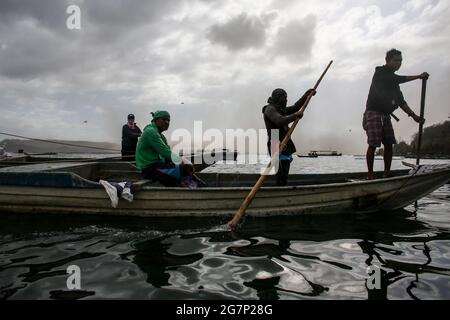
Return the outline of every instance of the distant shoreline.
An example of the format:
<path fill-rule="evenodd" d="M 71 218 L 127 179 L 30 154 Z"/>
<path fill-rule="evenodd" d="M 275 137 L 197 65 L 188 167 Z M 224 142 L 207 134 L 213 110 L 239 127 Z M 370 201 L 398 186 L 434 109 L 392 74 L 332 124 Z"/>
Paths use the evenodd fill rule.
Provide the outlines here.
<path fill-rule="evenodd" d="M 88 153 L 95 154 L 99 153 L 103 154 L 116 153 L 120 153 L 121 148 L 118 144 L 106 142 L 77 141 L 59 140 L 50 140 L 53 142 L 49 142 L 30 140 L 10 139 L 6 139 L 0 142 L 0 146 L 4 146 L 5 151 L 12 153 L 20 153 L 19 150 L 21 150 L 25 153 Z M 77 146 L 69 146 L 64 144 L 79 145 Z"/>

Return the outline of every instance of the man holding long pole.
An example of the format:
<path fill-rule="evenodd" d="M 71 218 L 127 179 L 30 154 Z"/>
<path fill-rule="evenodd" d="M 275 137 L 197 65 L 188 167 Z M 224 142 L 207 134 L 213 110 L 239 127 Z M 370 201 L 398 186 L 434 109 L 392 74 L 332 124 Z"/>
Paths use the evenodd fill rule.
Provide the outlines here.
<path fill-rule="evenodd" d="M 285 90 L 279 88 L 274 90 L 268 100 L 269 104 L 263 107 L 264 120 L 268 136 L 268 147 L 270 155 L 278 151 L 279 145 L 278 141 L 271 141 L 272 130 L 278 130 L 279 136 L 279 140 L 282 141 L 289 130 L 288 124 L 303 117 L 303 113 L 298 112 L 305 102 L 310 94 L 315 94 L 315 89 L 308 89 L 305 93 L 293 106 L 287 107 L 287 94 Z M 295 146 L 291 139 L 289 139 L 285 149 L 280 151 L 279 156 L 279 162 L 278 169 L 276 173 L 276 182 L 278 186 L 283 186 L 287 185 L 288 176 L 290 167 L 290 163 L 293 159 L 292 156 L 296 151 Z"/>
<path fill-rule="evenodd" d="M 370 180 L 375 178 L 373 170 L 375 151 L 383 142 L 384 148 L 384 177 L 390 177 L 390 170 L 393 152 L 393 144 L 397 144 L 391 121 L 391 113 L 399 107 L 409 116 L 413 118 L 417 123 L 423 124 L 425 119 L 417 115 L 410 109 L 401 92 L 399 84 L 419 79 L 428 79 L 429 75 L 425 72 L 419 75 L 409 76 L 401 76 L 394 73 L 401 67 L 402 61 L 402 53 L 395 49 L 390 49 L 385 56 L 386 64 L 376 68 L 372 81 L 363 118 L 363 127 L 367 134 L 368 149 L 366 155 L 368 170 L 368 179 Z"/>
<path fill-rule="evenodd" d="M 278 157 L 278 154 L 283 152 L 296 126 L 303 114 L 312 96 L 315 95 L 317 87 L 318 87 L 321 81 L 330 67 L 333 61 L 330 61 L 320 77 L 313 88 L 309 90 L 306 99 L 303 104 L 299 111 L 295 112 L 295 120 L 285 135 L 282 141 L 276 154 L 272 154 L 272 158 Z M 242 218 L 245 214 L 246 210 L 251 203 L 256 194 L 264 182 L 267 176 L 271 170 L 273 165 L 272 161 L 271 161 L 264 172 L 257 181 L 252 189 L 243 202 L 241 206 L 234 216 L 232 220 L 228 224 L 231 229 L 235 229 Z"/>

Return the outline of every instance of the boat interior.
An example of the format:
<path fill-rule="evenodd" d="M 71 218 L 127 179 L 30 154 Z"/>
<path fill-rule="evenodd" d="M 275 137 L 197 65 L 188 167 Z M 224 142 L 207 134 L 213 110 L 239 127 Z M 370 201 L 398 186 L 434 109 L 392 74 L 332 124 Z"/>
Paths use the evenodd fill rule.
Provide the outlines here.
<path fill-rule="evenodd" d="M 25 184 L 20 181 L 20 179 L 33 180 L 48 180 L 47 184 L 51 184 L 52 179 L 50 173 L 54 173 L 54 181 L 56 176 L 65 176 L 65 179 L 75 181 L 69 185 L 76 186 L 95 186 L 100 179 L 115 182 L 129 181 L 135 183 L 145 184 L 147 186 L 163 186 L 157 182 L 144 181 L 137 167 L 131 163 L 127 162 L 101 162 L 79 163 L 73 162 L 71 163 L 59 163 L 37 164 L 5 168 L 0 169 L 0 178 L 2 172 L 4 177 L 8 174 L 13 175 L 14 179 L 10 178 L 8 181 L 16 181 L 20 184 Z M 365 180 L 367 172 L 357 172 L 355 173 L 304 174 L 291 174 L 289 177 L 289 186 L 353 182 Z M 216 173 L 212 172 L 205 173 L 199 172 L 195 174 L 210 187 L 249 187 L 253 186 L 260 176 L 259 174 L 235 173 Z M 271 175 L 265 181 L 264 186 L 275 186 L 275 176 Z M 399 176 L 407 174 L 409 169 L 392 171 L 394 176 Z M 0 181 L 5 184 L 13 184 L 12 182 L 8 182 Z M 40 185 L 38 181 L 34 185 Z"/>

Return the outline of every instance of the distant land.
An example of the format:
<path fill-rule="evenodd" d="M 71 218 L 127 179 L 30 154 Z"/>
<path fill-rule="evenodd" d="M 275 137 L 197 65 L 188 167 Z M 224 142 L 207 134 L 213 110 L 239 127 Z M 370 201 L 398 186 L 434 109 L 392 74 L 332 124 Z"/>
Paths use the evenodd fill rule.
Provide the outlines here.
<path fill-rule="evenodd" d="M 450 121 L 445 121 L 445 122 L 424 128 L 422 138 L 421 149 L 420 153 L 422 158 L 450 158 Z M 409 156 L 415 157 L 418 143 L 418 134 L 415 134 L 410 145 L 403 141 L 394 146 L 394 156 Z"/>
<path fill-rule="evenodd" d="M 75 141 L 51 140 L 62 144 L 51 143 L 42 141 L 11 139 L 6 139 L 0 142 L 0 146 L 5 148 L 6 151 L 16 153 L 20 150 L 22 150 L 27 153 L 46 153 L 50 152 L 55 153 L 112 153 L 116 154 L 120 152 L 121 146 L 117 144 L 106 142 Z M 67 144 L 83 146 L 84 147 L 79 147 L 64 145 L 63 144 Z M 99 148 L 109 149 L 110 150 L 94 149 Z M 94 148 L 88 148 L 89 147 L 96 147 Z"/>

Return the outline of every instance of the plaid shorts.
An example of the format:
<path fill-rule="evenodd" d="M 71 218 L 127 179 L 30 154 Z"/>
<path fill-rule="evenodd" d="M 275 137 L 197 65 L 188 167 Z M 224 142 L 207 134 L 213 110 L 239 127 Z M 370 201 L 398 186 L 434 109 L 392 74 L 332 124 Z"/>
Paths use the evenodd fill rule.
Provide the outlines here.
<path fill-rule="evenodd" d="M 366 132 L 367 136 L 367 142 L 369 146 L 380 147 L 382 142 L 384 145 L 389 144 L 397 144 L 392 124 L 390 115 L 385 115 L 385 114 L 373 111 L 365 111 L 363 118 L 363 127 Z"/>

